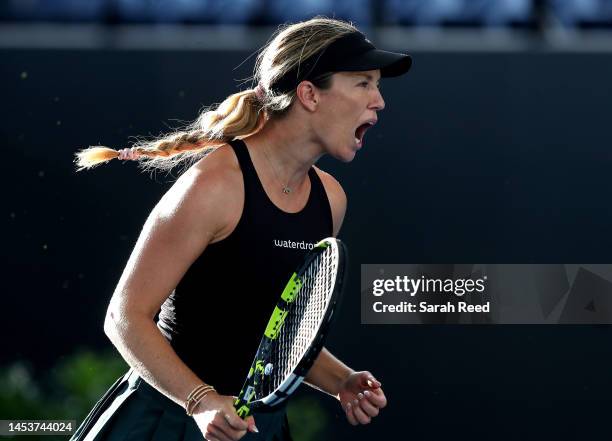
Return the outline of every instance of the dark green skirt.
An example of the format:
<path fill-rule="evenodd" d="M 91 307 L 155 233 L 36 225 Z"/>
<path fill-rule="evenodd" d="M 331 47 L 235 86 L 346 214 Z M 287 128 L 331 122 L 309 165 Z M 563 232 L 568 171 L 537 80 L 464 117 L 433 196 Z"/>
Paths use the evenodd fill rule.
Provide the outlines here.
<path fill-rule="evenodd" d="M 192 417 L 187 416 L 184 408 L 168 398 L 144 381 L 134 370 L 130 369 L 127 373 L 118 379 L 98 402 L 76 431 L 70 441 L 203 441 L 203 435 Z M 260 433 L 248 433 L 240 440 L 249 441 L 291 441 L 286 414 L 286 406 L 282 405 L 271 412 L 253 414 Z"/>

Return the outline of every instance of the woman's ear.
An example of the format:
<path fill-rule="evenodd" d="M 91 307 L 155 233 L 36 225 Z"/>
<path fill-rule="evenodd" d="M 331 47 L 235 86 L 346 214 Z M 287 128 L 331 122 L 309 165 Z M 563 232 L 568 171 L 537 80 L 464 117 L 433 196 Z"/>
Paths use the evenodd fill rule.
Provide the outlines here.
<path fill-rule="evenodd" d="M 297 86 L 296 95 L 301 104 L 309 111 L 314 111 L 317 107 L 319 99 L 319 91 L 314 84 L 309 81 L 303 81 Z"/>

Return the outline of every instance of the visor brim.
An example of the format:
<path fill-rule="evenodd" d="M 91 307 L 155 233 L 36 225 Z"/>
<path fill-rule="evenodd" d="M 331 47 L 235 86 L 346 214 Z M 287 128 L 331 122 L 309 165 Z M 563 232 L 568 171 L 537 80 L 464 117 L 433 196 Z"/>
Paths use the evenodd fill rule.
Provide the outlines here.
<path fill-rule="evenodd" d="M 412 58 L 406 54 L 386 51 L 378 49 L 372 49 L 351 60 L 351 62 L 342 70 L 351 71 L 363 71 L 380 69 L 381 73 L 381 77 L 396 77 L 404 74 L 409 71 L 412 65 Z"/>

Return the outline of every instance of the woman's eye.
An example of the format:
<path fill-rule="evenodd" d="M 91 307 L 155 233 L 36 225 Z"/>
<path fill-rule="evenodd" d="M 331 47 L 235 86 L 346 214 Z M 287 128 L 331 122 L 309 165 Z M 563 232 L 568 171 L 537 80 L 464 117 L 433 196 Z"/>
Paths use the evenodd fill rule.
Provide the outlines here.
<path fill-rule="evenodd" d="M 359 83 L 360 88 L 361 87 L 368 88 L 370 85 L 370 83 L 366 81 Z M 380 84 L 376 84 L 375 87 L 379 90 L 381 89 L 381 85 Z"/>

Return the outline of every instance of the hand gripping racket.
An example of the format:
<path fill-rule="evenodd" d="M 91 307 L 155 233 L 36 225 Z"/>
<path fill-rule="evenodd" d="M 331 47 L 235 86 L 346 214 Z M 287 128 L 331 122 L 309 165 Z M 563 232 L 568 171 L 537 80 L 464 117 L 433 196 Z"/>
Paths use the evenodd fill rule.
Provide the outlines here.
<path fill-rule="evenodd" d="M 322 348 L 343 289 L 346 283 L 347 269 L 347 254 L 345 245 L 340 241 L 331 237 L 322 240 L 310 251 L 286 285 L 267 325 L 255 357 L 241 391 L 234 404 L 239 416 L 245 418 L 256 410 L 273 407 L 284 401 L 295 391 L 306 375 Z"/>

